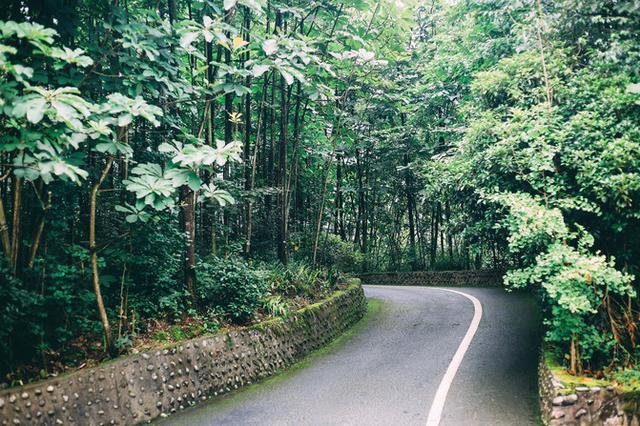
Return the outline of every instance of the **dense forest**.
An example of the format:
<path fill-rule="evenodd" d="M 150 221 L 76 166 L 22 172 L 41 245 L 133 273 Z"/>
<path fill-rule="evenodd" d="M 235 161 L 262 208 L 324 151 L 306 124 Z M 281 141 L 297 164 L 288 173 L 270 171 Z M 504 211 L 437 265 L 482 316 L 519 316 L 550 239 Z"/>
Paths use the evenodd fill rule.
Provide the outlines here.
<path fill-rule="evenodd" d="M 149 340 L 169 341 L 286 312 L 320 298 L 338 286 L 341 274 L 380 271 L 464 269 L 504 269 L 507 288 L 530 288 L 538 294 L 545 315 L 546 341 L 571 374 L 605 375 L 640 362 L 637 293 L 640 177 L 640 4 L 632 0 L 456 0 L 50 0 L 11 0 L 0 12 L 0 240 L 3 257 L 0 273 L 0 369 L 6 382 L 18 383 L 138 348 Z"/>

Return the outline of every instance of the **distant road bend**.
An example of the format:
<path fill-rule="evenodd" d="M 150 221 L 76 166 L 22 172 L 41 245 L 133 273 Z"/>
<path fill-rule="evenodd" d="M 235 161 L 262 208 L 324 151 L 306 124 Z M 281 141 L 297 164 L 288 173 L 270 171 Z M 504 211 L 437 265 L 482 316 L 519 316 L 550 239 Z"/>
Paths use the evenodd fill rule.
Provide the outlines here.
<path fill-rule="evenodd" d="M 284 379 L 266 383 L 246 392 L 240 392 L 167 418 L 160 423 L 171 425 L 325 425 L 517 426 L 538 424 L 536 372 L 540 323 L 534 300 L 527 294 L 510 294 L 495 288 L 437 288 L 382 286 L 365 286 L 366 296 L 383 301 L 381 309 L 349 340 Z"/>

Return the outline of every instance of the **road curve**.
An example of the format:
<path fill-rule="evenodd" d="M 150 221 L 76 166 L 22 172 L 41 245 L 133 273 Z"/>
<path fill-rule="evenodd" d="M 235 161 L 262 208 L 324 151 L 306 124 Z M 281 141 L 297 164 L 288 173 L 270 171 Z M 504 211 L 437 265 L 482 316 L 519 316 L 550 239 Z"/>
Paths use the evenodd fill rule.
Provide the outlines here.
<path fill-rule="evenodd" d="M 381 309 L 350 339 L 312 362 L 308 367 L 296 371 L 281 380 L 270 381 L 245 392 L 240 392 L 210 403 L 198 406 L 163 420 L 166 425 L 425 425 L 436 393 L 477 312 L 472 302 L 462 295 L 434 288 L 415 287 L 365 286 L 366 296 L 382 300 Z M 537 308 L 532 298 L 525 294 L 508 294 L 498 288 L 457 289 L 481 302 L 483 312 L 477 331 L 463 357 L 447 392 L 439 422 L 440 426 L 491 425 L 519 426 L 538 424 L 536 366 L 540 336 Z"/>

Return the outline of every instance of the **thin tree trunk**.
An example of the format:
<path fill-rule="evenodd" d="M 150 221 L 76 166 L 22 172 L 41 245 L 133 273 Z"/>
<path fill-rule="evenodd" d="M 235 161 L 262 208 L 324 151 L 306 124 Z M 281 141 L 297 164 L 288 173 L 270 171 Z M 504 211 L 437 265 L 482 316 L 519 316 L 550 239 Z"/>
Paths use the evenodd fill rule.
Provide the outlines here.
<path fill-rule="evenodd" d="M 404 159 L 404 163 L 407 168 L 405 172 L 405 183 L 407 203 L 409 230 L 409 256 L 411 264 L 411 269 L 416 270 L 416 239 L 415 220 L 414 215 L 415 207 L 412 178 L 411 172 L 408 168 L 408 155 L 405 153 Z"/>
<path fill-rule="evenodd" d="M 224 134 L 225 144 L 228 144 L 232 142 L 234 138 L 234 127 L 231 121 L 231 115 L 234 111 L 233 110 L 234 92 L 225 93 L 224 100 Z M 223 210 L 222 213 L 224 227 L 223 228 L 225 244 L 225 251 L 228 247 L 229 235 L 229 214 L 227 210 Z M 229 25 L 237 8 L 233 7 L 224 15 L 224 22 Z M 228 67 L 232 65 L 231 53 L 229 49 L 224 49 L 225 63 Z M 223 170 L 223 179 L 227 180 L 230 176 L 230 163 L 226 163 Z M 232 83 L 231 76 L 227 74 L 225 81 L 227 84 Z M 230 33 L 228 30 L 225 34 L 229 37 Z"/>
<path fill-rule="evenodd" d="M 432 210 L 432 218 L 431 241 L 431 266 L 433 267 L 435 264 L 437 256 L 438 241 L 439 231 L 439 214 L 440 216 L 439 202 L 436 203 Z"/>
<path fill-rule="evenodd" d="M 288 226 L 287 213 L 288 199 L 287 176 L 287 169 L 288 151 L 287 147 L 288 129 L 288 112 L 285 87 L 285 81 L 283 76 L 281 82 L 281 121 L 279 151 L 279 160 L 280 198 L 280 214 L 278 232 L 278 258 L 285 266 L 288 262 Z"/>
<path fill-rule="evenodd" d="M 553 95 L 549 80 L 548 72 L 545 55 L 543 39 L 542 38 L 542 26 L 543 10 L 541 0 L 536 0 L 536 32 L 541 62 L 543 70 L 543 75 L 544 79 L 545 87 L 546 100 L 549 107 L 551 107 L 553 100 Z"/>
<path fill-rule="evenodd" d="M 126 325 L 127 318 L 128 302 L 128 286 L 126 276 L 127 278 L 127 263 L 125 262 L 123 266 L 123 269 L 121 277 L 120 294 L 120 304 L 118 318 L 118 338 L 122 337 L 123 333 L 123 329 Z"/>
<path fill-rule="evenodd" d="M 20 249 L 21 227 L 21 215 L 22 193 L 22 179 L 16 177 L 14 187 L 14 194 L 13 207 L 12 224 L 10 266 L 11 270 L 15 276 L 17 270 L 17 260 Z"/>
<path fill-rule="evenodd" d="M 338 154 L 337 158 L 336 167 L 336 176 L 335 199 L 335 206 L 336 212 L 334 226 L 334 233 L 340 236 L 342 240 L 345 240 L 344 217 L 344 210 L 342 188 L 342 170 L 343 166 L 342 155 Z"/>
<path fill-rule="evenodd" d="M 294 140 L 292 150 L 293 151 L 290 169 L 286 183 L 286 189 L 287 199 L 285 216 L 288 224 L 289 223 L 291 199 L 292 197 L 292 183 L 297 183 L 298 181 L 297 177 L 298 169 L 298 150 L 302 125 L 304 124 L 304 118 L 306 114 L 308 102 L 305 103 L 304 110 L 301 118 L 301 99 L 302 91 L 300 81 L 297 84 L 297 96 L 294 117 L 294 134 L 293 136 Z"/>
<path fill-rule="evenodd" d="M 361 239 L 361 235 L 362 213 L 363 215 L 361 199 L 362 185 L 362 175 L 360 159 L 360 150 L 356 147 L 355 151 L 356 165 L 357 197 L 357 201 L 354 201 L 356 212 L 355 225 L 354 240 L 354 244 L 361 250 L 362 248 Z"/>
<path fill-rule="evenodd" d="M 255 162 L 251 158 L 251 150 L 252 112 L 252 93 L 245 94 L 244 129 L 244 186 L 248 196 L 245 203 L 245 242 L 245 255 L 249 256 L 251 233 L 251 198 L 249 193 L 252 189 L 252 181 L 253 169 Z M 250 9 L 245 7 L 244 12 L 244 40 L 250 43 L 250 32 L 251 18 Z M 250 75 L 245 78 L 245 86 L 250 88 L 252 83 L 252 79 Z M 250 60 L 250 53 L 248 49 L 243 59 L 245 63 Z M 251 160 L 251 168 L 248 166 Z"/>
<path fill-rule="evenodd" d="M 195 307 L 197 301 L 195 268 L 196 258 L 195 232 L 196 212 L 195 208 L 196 204 L 196 193 L 184 185 L 182 189 L 183 219 L 185 235 L 187 239 L 186 243 L 185 258 L 185 284 L 191 298 L 192 303 Z"/>
<path fill-rule="evenodd" d="M 442 205 L 443 204 L 439 203 L 439 218 L 438 218 L 440 225 L 440 250 L 441 256 L 444 260 L 445 254 L 444 232 L 443 219 L 443 212 Z"/>
<path fill-rule="evenodd" d="M 369 183 L 369 163 L 366 158 L 368 153 L 365 153 L 365 157 L 363 160 L 364 164 L 362 168 L 363 179 L 367 182 L 365 186 L 361 187 L 361 194 L 360 201 L 363 214 L 362 217 L 362 242 L 361 251 L 364 255 L 368 251 L 369 237 L 368 232 L 369 234 L 369 206 L 367 200 L 367 190 Z"/>
<path fill-rule="evenodd" d="M 259 146 L 263 119 L 265 108 L 264 108 L 269 80 L 271 73 L 264 76 L 262 95 L 258 109 L 258 114 L 256 128 L 256 135 L 253 152 L 251 159 L 252 163 L 248 191 L 252 191 L 255 187 L 257 167 L 258 146 Z M 250 258 L 251 252 L 251 247 L 252 227 L 253 223 L 252 216 L 252 206 L 251 197 L 249 193 L 247 208 L 247 222 L 245 238 L 245 256 Z M 266 132 L 266 123 L 265 125 L 265 134 Z"/>
<path fill-rule="evenodd" d="M 315 266 L 316 263 L 320 232 L 321 228 L 324 209 L 325 196 L 327 187 L 328 177 L 329 171 L 332 162 L 330 158 L 325 165 L 325 170 L 322 183 L 320 195 L 320 204 L 317 218 L 315 226 L 315 232 L 313 248 L 312 258 L 312 262 Z M 333 158 L 333 152 L 331 156 Z"/>
<path fill-rule="evenodd" d="M 11 257 L 11 246 L 9 232 L 9 228 L 7 224 L 6 217 L 6 213 L 1 194 L 0 195 L 0 239 L 4 253 L 8 261 Z"/>
<path fill-rule="evenodd" d="M 45 224 L 47 213 L 51 206 L 51 201 L 52 195 L 50 190 L 47 195 L 47 201 L 43 208 L 42 216 L 40 220 L 32 246 L 28 264 L 29 269 L 33 268 L 37 254 L 42 238 L 44 231 Z"/>
<path fill-rule="evenodd" d="M 288 191 L 287 185 L 288 141 L 288 113 L 287 84 L 285 78 L 281 76 L 280 83 L 280 125 L 278 161 L 279 165 L 278 172 L 278 183 L 280 188 L 279 203 L 279 214 L 277 239 L 277 244 L 278 258 L 285 266 L 288 262 L 288 223 L 287 219 Z M 279 10 L 276 14 L 276 32 L 282 31 L 283 27 L 283 15 Z"/>
<path fill-rule="evenodd" d="M 267 178 L 267 185 L 272 189 L 276 184 L 276 173 L 274 165 L 275 163 L 275 144 L 275 111 L 274 111 L 276 87 L 276 79 L 274 74 L 271 85 L 269 115 L 269 148 L 267 158 L 267 168 L 266 172 Z M 270 193 L 265 194 L 265 216 L 267 228 L 269 233 L 270 241 L 273 241 L 274 236 L 273 231 L 273 215 L 272 211 L 273 205 L 273 199 Z M 265 131 L 265 138 L 266 136 L 266 129 Z"/>
<path fill-rule="evenodd" d="M 451 208 L 448 200 L 445 204 L 445 210 L 447 230 L 446 229 L 447 237 L 447 241 L 449 257 L 450 260 L 453 260 L 454 255 L 453 250 L 453 238 L 451 230 Z"/>
<path fill-rule="evenodd" d="M 105 348 L 110 354 L 115 355 L 115 348 L 113 344 L 110 325 L 106 311 L 101 291 L 96 241 L 96 213 L 97 197 L 100 187 L 109 173 L 113 163 L 113 158 L 109 157 L 98 180 L 93 186 L 91 190 L 90 200 L 89 223 L 89 243 L 90 259 L 92 271 L 92 282 L 96 300 L 99 315 L 103 328 L 105 336 Z"/>

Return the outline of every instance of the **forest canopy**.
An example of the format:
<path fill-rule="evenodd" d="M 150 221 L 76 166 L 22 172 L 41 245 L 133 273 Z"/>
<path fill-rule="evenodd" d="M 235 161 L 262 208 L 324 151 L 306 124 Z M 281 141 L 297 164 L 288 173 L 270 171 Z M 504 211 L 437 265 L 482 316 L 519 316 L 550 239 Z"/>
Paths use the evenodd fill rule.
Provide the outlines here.
<path fill-rule="evenodd" d="M 510 289 L 529 288 L 538 294 L 544 313 L 547 343 L 572 374 L 608 374 L 618 367 L 634 367 L 640 359 L 637 347 L 640 172 L 640 5 L 637 1 L 561 0 L 422 1 L 412 0 L 98 0 L 12 1 L 0 11 L 0 244 L 0 314 L 3 323 L 0 371 L 12 382 L 77 365 L 93 353 L 118 354 L 130 350 L 139 334 L 158 336 L 177 324 L 207 332 L 225 322 L 243 324 L 311 302 L 336 287 L 340 273 L 413 270 L 492 269 L 506 271 L 505 284 Z"/>

